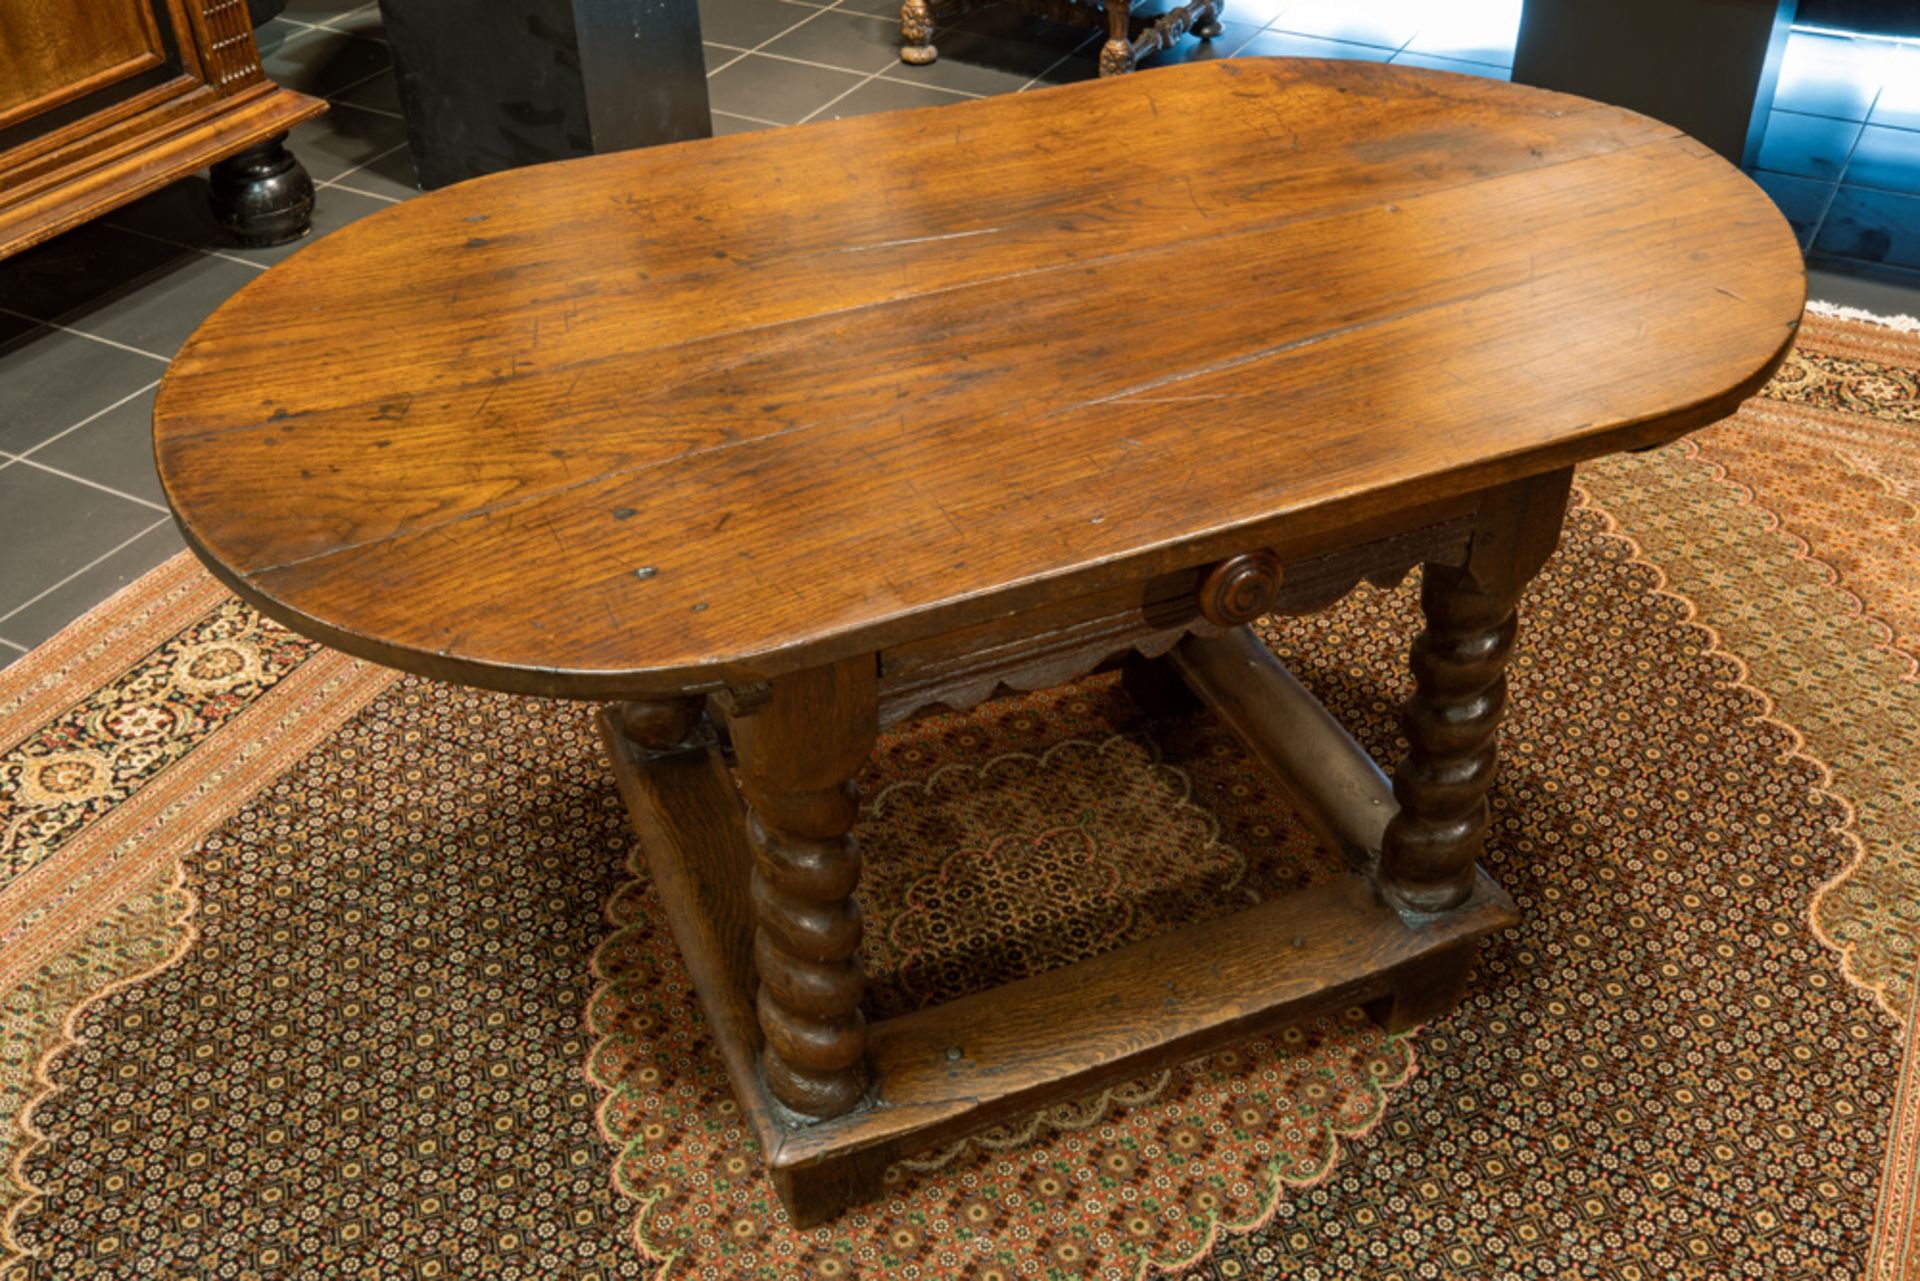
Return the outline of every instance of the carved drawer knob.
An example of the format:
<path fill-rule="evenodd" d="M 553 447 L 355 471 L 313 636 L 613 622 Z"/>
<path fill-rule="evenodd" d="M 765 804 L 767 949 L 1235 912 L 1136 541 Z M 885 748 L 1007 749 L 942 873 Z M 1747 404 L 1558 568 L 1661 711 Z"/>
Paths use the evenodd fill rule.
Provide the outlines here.
<path fill-rule="evenodd" d="M 1214 566 L 1203 580 L 1198 596 L 1199 608 L 1207 621 L 1222 627 L 1240 626 L 1270 611 L 1282 581 L 1282 568 L 1278 557 L 1269 551 L 1261 550 L 1232 557 Z"/>

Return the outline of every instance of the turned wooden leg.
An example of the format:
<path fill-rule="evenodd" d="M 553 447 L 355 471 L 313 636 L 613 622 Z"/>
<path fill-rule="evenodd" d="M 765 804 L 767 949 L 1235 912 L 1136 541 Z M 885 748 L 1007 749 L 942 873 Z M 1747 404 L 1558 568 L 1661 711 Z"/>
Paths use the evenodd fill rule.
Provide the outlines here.
<path fill-rule="evenodd" d="M 1563 517 L 1572 472 L 1564 471 L 1508 486 L 1485 497 L 1464 566 L 1430 563 L 1424 567 L 1421 600 L 1427 626 L 1413 644 L 1411 663 L 1417 687 L 1401 713 L 1409 748 L 1394 773 L 1393 788 L 1399 807 L 1384 833 L 1381 876 L 1386 897 L 1403 910 L 1438 913 L 1462 903 L 1471 893 L 1488 822 L 1487 793 L 1497 770 L 1497 731 L 1506 700 L 1506 666 L 1517 629 L 1515 606 L 1522 589 L 1553 551 Z"/>
<path fill-rule="evenodd" d="M 1134 70 L 1135 60 L 1129 32 L 1130 0 L 1105 0 L 1110 39 L 1102 46 L 1098 62 L 1098 76 L 1105 77 L 1123 74 Z"/>
<path fill-rule="evenodd" d="M 309 231 L 315 198 L 314 184 L 304 168 L 284 146 L 286 134 L 280 134 L 213 165 L 210 174 L 210 201 L 215 220 L 244 247 L 267 247 L 299 239 Z"/>
<path fill-rule="evenodd" d="M 927 65 L 937 60 L 937 51 L 932 42 L 935 28 L 933 13 L 928 0 L 904 0 L 901 15 L 903 45 L 900 51 L 902 61 L 915 65 Z"/>
<path fill-rule="evenodd" d="M 863 923 L 852 896 L 860 871 L 860 855 L 850 832 L 858 806 L 852 780 L 877 736 L 876 663 L 870 655 L 775 680 L 757 708 L 736 708 L 730 718 L 755 865 L 751 888 L 756 927 L 754 957 L 759 982 L 756 1007 L 765 1042 L 761 1063 L 768 1087 L 781 1103 L 804 1118 L 823 1119 L 843 1114 L 860 1104 L 866 1092 L 866 1024 L 861 1008 L 864 980 L 858 951 Z"/>
<path fill-rule="evenodd" d="M 1207 15 L 1192 27 L 1192 34 L 1204 41 L 1209 41 L 1223 34 L 1222 18 L 1224 10 L 1224 0 L 1214 0 Z"/>

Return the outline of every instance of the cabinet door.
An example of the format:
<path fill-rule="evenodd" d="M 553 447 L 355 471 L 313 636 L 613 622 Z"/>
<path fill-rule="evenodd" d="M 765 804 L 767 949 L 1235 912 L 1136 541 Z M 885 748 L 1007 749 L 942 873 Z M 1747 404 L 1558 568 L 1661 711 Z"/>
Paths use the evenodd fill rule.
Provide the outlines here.
<path fill-rule="evenodd" d="M 13 145 L 168 82 L 182 74 L 175 15 L 164 0 L 0 0 L 0 147 Z"/>

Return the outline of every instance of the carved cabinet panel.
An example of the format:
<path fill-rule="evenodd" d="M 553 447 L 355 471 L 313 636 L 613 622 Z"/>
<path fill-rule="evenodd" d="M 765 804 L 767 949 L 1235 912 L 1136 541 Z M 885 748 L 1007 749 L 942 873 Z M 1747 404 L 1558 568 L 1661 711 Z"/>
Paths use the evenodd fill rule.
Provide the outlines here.
<path fill-rule="evenodd" d="M 17 251 L 185 175 L 252 150 L 272 146 L 295 124 L 324 110 L 325 104 L 269 83 L 262 71 L 245 0 L 0 0 L 0 255 Z M 290 198 L 297 187 L 306 193 L 296 220 L 283 209 L 271 234 L 255 228 L 253 235 L 285 238 L 304 230 L 312 192 L 302 173 L 292 182 L 281 168 L 277 193 Z M 234 208 L 257 208 L 262 202 L 236 199 Z"/>

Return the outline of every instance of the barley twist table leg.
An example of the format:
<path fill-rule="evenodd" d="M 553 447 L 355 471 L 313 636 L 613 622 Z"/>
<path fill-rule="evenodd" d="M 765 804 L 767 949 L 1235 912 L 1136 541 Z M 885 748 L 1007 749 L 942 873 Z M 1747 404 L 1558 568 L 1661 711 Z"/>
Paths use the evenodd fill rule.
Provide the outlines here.
<path fill-rule="evenodd" d="M 1470 892 L 1488 821 L 1487 794 L 1497 767 L 1496 733 L 1506 700 L 1505 670 L 1517 628 L 1514 592 L 1481 592 L 1465 572 L 1442 564 L 1425 567 L 1421 600 L 1428 624 L 1413 645 L 1412 662 L 1417 689 L 1402 711 L 1402 722 L 1410 747 L 1394 774 L 1394 792 L 1400 808 L 1385 830 L 1384 863 L 1392 890 L 1403 905 L 1419 910 L 1440 911 L 1462 902 Z"/>
<path fill-rule="evenodd" d="M 864 658 L 775 680 L 765 705 L 731 720 L 755 863 L 751 886 L 756 925 L 754 953 L 759 982 L 756 1010 L 765 1040 L 762 1066 L 769 1089 L 782 1104 L 806 1118 L 825 1119 L 853 1110 L 867 1093 L 866 1024 L 861 1008 L 864 980 L 859 954 L 862 920 L 852 895 L 861 869 L 858 848 L 850 832 L 858 809 L 851 778 L 863 763 L 877 733 L 873 658 Z"/>
<path fill-rule="evenodd" d="M 1400 808 L 1385 830 L 1380 878 L 1388 899 L 1405 910 L 1436 913 L 1459 905 L 1471 895 L 1488 823 L 1487 794 L 1497 771 L 1497 732 L 1506 702 L 1506 670 L 1517 630 L 1516 604 L 1522 591 L 1558 543 L 1572 472 L 1560 471 L 1508 485 L 1483 497 L 1464 565 L 1430 563 L 1424 567 L 1421 598 L 1427 626 L 1413 644 L 1411 663 L 1417 685 L 1401 716 L 1410 747 L 1394 773 L 1394 792 Z"/>

